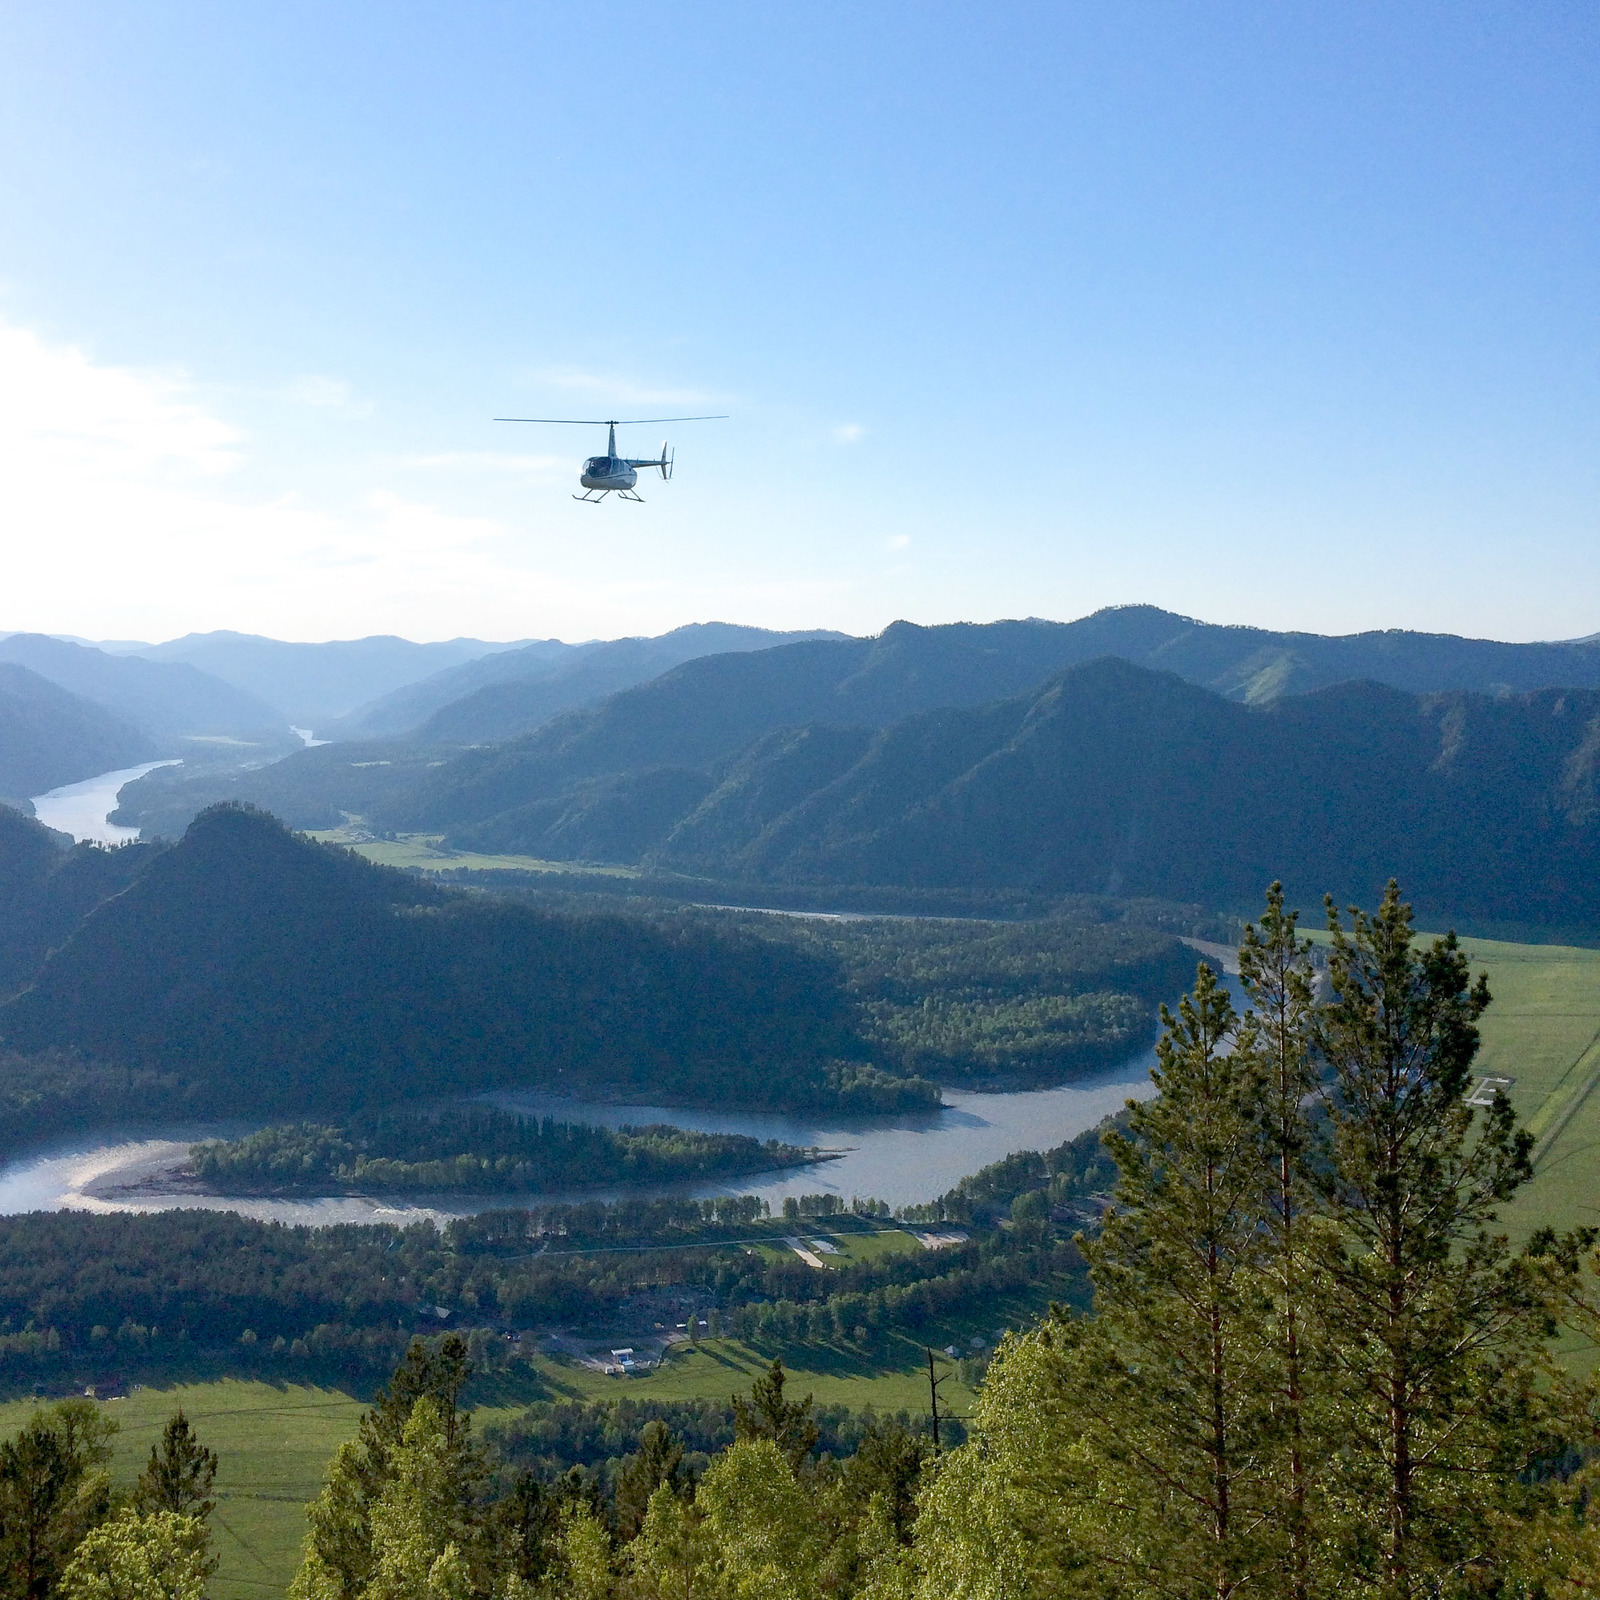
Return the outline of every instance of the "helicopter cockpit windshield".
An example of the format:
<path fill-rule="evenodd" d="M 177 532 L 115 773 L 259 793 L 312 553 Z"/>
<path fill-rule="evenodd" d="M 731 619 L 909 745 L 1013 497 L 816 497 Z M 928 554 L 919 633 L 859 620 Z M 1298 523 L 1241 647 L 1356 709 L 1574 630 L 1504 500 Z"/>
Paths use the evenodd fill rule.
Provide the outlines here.
<path fill-rule="evenodd" d="M 586 475 L 601 477 L 610 475 L 611 469 L 611 463 L 609 457 L 595 457 L 587 460 L 584 465 L 584 471 Z"/>

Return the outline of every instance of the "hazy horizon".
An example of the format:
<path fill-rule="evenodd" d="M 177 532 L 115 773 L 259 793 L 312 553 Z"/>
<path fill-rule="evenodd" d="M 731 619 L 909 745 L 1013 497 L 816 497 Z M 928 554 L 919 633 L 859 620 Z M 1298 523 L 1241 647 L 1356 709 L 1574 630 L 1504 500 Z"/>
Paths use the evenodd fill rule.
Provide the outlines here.
<path fill-rule="evenodd" d="M 294 639 L 219 626 L 211 629 L 188 629 L 168 637 L 146 639 L 94 638 L 81 634 L 43 628 L 14 629 L 0 626 L 0 640 L 21 633 L 41 634 L 56 639 L 97 647 L 133 651 L 174 643 L 183 639 L 222 635 L 303 644 L 357 643 L 367 639 L 391 637 L 418 644 L 442 644 L 466 641 L 495 646 L 512 646 L 529 642 L 538 637 L 569 645 L 613 642 L 621 638 L 659 636 L 638 634 L 598 635 L 560 639 L 554 635 L 493 639 L 461 633 L 431 639 L 391 633 L 354 635 L 313 639 Z M 861 630 L 854 637 L 875 637 L 897 622 L 909 622 L 919 626 L 939 626 L 948 623 L 985 624 L 1006 621 L 1074 622 L 1083 618 L 1031 616 L 959 617 L 932 624 L 905 617 L 893 617 L 877 628 Z M 1231 619 L 1226 621 L 1174 612 L 1193 622 L 1216 626 L 1250 628 L 1270 632 L 1314 632 L 1319 630 L 1281 628 L 1269 621 Z M 665 633 L 692 626 L 726 625 L 760 627 L 764 624 L 739 622 L 729 617 L 693 617 L 660 631 Z M 1585 643 L 1598 636 L 1592 633 L 1561 639 L 1513 640 L 1496 635 L 1461 635 L 1467 637 L 1511 643 Z M 1446 633 L 1450 631 L 1380 627 L 1349 632 L 1415 632 Z M 1099 608 L 1083 617 L 1124 607 L 1112 606 Z M 1127 608 L 1136 608 L 1149 602 L 1127 602 Z"/>

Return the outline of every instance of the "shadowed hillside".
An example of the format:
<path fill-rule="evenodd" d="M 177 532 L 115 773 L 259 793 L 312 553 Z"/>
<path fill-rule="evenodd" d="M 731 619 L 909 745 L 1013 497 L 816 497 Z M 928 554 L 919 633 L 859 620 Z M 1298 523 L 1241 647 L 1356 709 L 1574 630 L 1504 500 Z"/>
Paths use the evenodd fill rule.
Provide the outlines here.
<path fill-rule="evenodd" d="M 1455 693 L 1418 697 L 1372 683 L 1349 683 L 1257 709 L 1110 658 L 1067 671 L 1037 691 L 977 707 L 930 711 L 879 730 L 812 727 L 766 735 L 732 761 L 706 766 L 719 782 L 669 827 L 659 827 L 667 774 L 614 779 L 510 810 L 450 833 L 461 847 L 595 858 L 653 822 L 661 831 L 641 858 L 651 866 L 735 879 L 1162 895 L 1233 907 L 1249 905 L 1260 882 L 1281 876 L 1296 897 L 1370 900 L 1392 874 L 1413 887 L 1419 906 L 1450 915 L 1574 926 L 1600 926 L 1600 691 L 1554 690 L 1500 697 Z M 617 809 L 630 785 L 651 797 L 632 835 Z"/>
<path fill-rule="evenodd" d="M 140 843 L 110 850 L 93 844 L 73 844 L 71 839 L 8 807 L 0 806 L 0 999 L 11 994 L 29 980 L 50 950 L 63 943 L 91 910 L 126 887 L 164 846 Z"/>
<path fill-rule="evenodd" d="M 16 663 L 0 662 L 0 801 L 22 802 L 49 790 L 150 759 L 156 751 L 150 738 L 121 718 Z"/>
<path fill-rule="evenodd" d="M 761 736 L 822 724 L 833 730 L 883 728 L 921 712 L 983 705 L 1037 688 L 1061 670 L 1109 655 L 1175 674 L 1237 701 L 1264 706 L 1290 693 L 1363 678 L 1413 691 L 1514 692 L 1546 686 L 1600 686 L 1600 648 L 1592 643 L 1525 645 L 1396 632 L 1329 638 L 1203 624 L 1149 607 L 1123 607 L 1066 624 L 1036 620 L 926 627 L 896 622 L 875 639 L 813 638 L 759 650 L 760 631 L 705 625 L 662 637 L 573 647 L 552 661 L 543 645 L 474 661 L 404 689 L 382 715 L 352 717 L 345 726 L 387 735 L 422 722 L 427 739 L 499 744 L 454 753 L 422 743 L 360 747 L 345 754 L 297 753 L 275 767 L 217 775 L 159 774 L 130 789 L 118 821 L 171 835 L 207 804 L 224 797 L 264 806 L 302 826 L 337 827 L 348 810 L 380 828 L 436 832 L 492 823 L 484 838 L 551 836 L 545 855 L 615 859 L 645 849 L 634 815 L 639 804 L 676 805 L 698 788 L 700 799 Z M 703 653 L 666 671 L 662 651 L 692 649 Z M 621 678 L 659 674 L 589 705 Z M 813 730 L 807 760 L 835 760 Z M 783 766 L 784 782 L 799 781 L 793 763 Z"/>
<path fill-rule="evenodd" d="M 782 632 L 715 622 L 685 625 L 660 636 L 589 642 L 575 647 L 545 641 L 451 668 L 358 708 L 331 730 L 336 737 L 359 738 L 406 736 L 425 742 L 470 743 L 502 740 L 530 730 L 557 713 L 594 702 L 700 656 L 763 649 L 802 639 L 845 637 L 827 630 Z"/>
<path fill-rule="evenodd" d="M 0 1009 L 0 1040 L 17 1051 L 71 1048 L 117 1066 L 175 1073 L 194 1085 L 197 1103 L 222 1108 L 303 1112 L 514 1084 L 618 1089 L 681 1100 L 758 1105 L 919 1102 L 931 1092 L 874 1072 L 836 968 L 801 951 L 700 926 L 600 915 L 557 915 L 446 891 L 291 834 L 269 816 L 220 806 L 202 815 L 177 847 L 155 852 L 127 888 L 91 911 L 24 992 Z"/>

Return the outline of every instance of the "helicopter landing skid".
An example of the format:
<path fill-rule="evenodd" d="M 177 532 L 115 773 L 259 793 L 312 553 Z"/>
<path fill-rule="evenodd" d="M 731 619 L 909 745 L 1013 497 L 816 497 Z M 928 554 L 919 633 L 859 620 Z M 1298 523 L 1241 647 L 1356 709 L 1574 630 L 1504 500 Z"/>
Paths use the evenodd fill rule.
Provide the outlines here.
<path fill-rule="evenodd" d="M 597 491 L 588 491 L 584 494 L 579 496 L 571 496 L 574 500 L 583 503 L 598 504 L 609 494 L 616 493 L 623 499 L 638 503 L 645 503 L 637 494 L 627 490 L 616 490 L 605 489 Z"/>

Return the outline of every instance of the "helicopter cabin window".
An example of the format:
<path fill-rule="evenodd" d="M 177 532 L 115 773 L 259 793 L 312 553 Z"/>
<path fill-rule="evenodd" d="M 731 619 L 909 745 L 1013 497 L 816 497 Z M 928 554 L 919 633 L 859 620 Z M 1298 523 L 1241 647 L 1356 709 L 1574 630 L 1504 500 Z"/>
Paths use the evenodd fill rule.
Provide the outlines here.
<path fill-rule="evenodd" d="M 599 457 L 588 460 L 585 464 L 585 469 L 591 476 L 608 476 L 610 472 L 610 461 L 608 457 Z"/>

